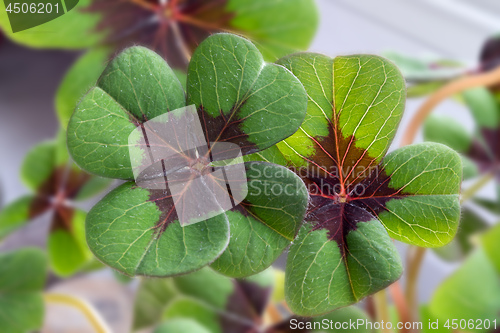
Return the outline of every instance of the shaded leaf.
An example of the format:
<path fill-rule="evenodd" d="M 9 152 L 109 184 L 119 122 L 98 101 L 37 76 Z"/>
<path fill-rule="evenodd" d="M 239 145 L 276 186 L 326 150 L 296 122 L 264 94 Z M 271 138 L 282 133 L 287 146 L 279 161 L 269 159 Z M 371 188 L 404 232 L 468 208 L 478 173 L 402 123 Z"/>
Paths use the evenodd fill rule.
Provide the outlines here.
<path fill-rule="evenodd" d="M 307 49 L 316 30 L 318 18 L 315 2 L 311 0 L 268 1 L 260 0 L 246 1 L 222 0 L 207 2 L 200 0 L 185 0 L 165 2 L 158 1 L 138 2 L 125 2 L 117 0 L 97 0 L 92 3 L 88 10 L 95 13 L 102 13 L 103 17 L 97 29 L 111 32 L 106 42 L 119 49 L 134 43 L 147 46 L 157 51 L 175 68 L 185 68 L 187 64 L 186 55 L 192 53 L 204 39 L 217 32 L 235 32 L 251 39 L 268 60 L 273 61 L 277 58 L 295 51 Z"/>
<path fill-rule="evenodd" d="M 30 332 L 39 329 L 43 322 L 44 309 L 43 300 L 41 292 L 45 282 L 46 266 L 46 258 L 41 250 L 25 248 L 14 252 L 2 253 L 0 255 L 0 325 L 2 332 L 9 333 Z"/>
<path fill-rule="evenodd" d="M 158 324 L 161 320 L 166 306 L 175 299 L 178 295 L 173 279 L 155 279 L 143 278 L 138 288 L 134 303 L 134 313 L 133 326 L 134 330 L 137 330 Z"/>
<path fill-rule="evenodd" d="M 165 333 L 178 332 L 207 333 L 211 332 L 195 321 L 188 319 L 172 319 L 174 320 L 169 320 L 158 327 L 153 333 Z"/>
<path fill-rule="evenodd" d="M 500 311 L 500 282 L 498 274 L 486 255 L 483 249 L 479 248 L 471 254 L 464 264 L 438 287 L 429 304 L 429 309 L 430 313 L 441 321 L 445 321 L 452 318 L 468 320 L 470 319 L 475 320 L 479 319 L 484 320 L 498 320 Z"/>
<path fill-rule="evenodd" d="M 311 316 L 323 314 L 337 308 L 352 304 L 373 293 L 386 287 L 399 278 L 402 272 L 401 262 L 394 246 L 387 233 L 377 220 L 357 223 L 357 229 L 348 234 L 343 244 L 330 240 L 327 229 L 315 231 L 312 225 L 305 224 L 290 249 L 287 265 L 285 292 L 287 303 L 295 314 L 303 316 Z M 343 252 L 343 246 L 350 248 L 348 253 Z"/>
<path fill-rule="evenodd" d="M 86 52 L 76 61 L 65 75 L 56 93 L 55 100 L 56 113 L 60 122 L 61 126 L 65 129 L 74 110 L 80 100 L 83 96 L 96 82 L 103 70 L 106 62 L 111 52 L 108 48 L 97 48 Z"/>
<path fill-rule="evenodd" d="M 108 65 L 98 81 L 96 87 L 91 89 L 83 98 L 72 117 L 68 126 L 68 148 L 73 158 L 78 165 L 87 171 L 104 177 L 126 179 L 133 179 L 133 174 L 131 169 L 128 145 L 129 134 L 141 123 L 167 112 L 185 106 L 184 93 L 175 75 L 162 58 L 150 50 L 140 47 L 134 47 L 124 51 Z"/>
<path fill-rule="evenodd" d="M 51 48 L 74 49 L 80 49 L 96 45 L 103 39 L 103 33 L 96 33 L 94 29 L 101 16 L 86 12 L 81 10 L 90 4 L 92 0 L 80 0 L 75 8 L 63 15 L 51 21 L 29 29 L 15 33 L 12 32 L 5 8 L 4 2 L 0 2 L 0 26 L 7 37 L 20 44 L 36 48 Z"/>
<path fill-rule="evenodd" d="M 493 94 L 483 87 L 467 90 L 462 93 L 465 102 L 471 112 L 479 127 L 494 128 L 498 127 L 500 120 L 500 110 L 497 102 Z"/>
<path fill-rule="evenodd" d="M 306 94 L 302 85 L 287 69 L 273 64 L 265 64 L 261 55 L 253 44 L 244 39 L 228 34 L 218 34 L 210 37 L 201 44 L 193 55 L 188 70 L 187 97 L 187 105 L 196 104 L 208 142 L 227 142 L 237 144 L 244 155 L 266 149 L 294 133 L 303 121 L 307 103 Z"/>
<path fill-rule="evenodd" d="M 281 323 L 275 325 L 268 329 L 265 333 L 291 333 L 295 332 L 308 333 L 313 333 L 336 332 L 340 331 L 347 332 L 364 332 L 368 333 L 372 331 L 367 329 L 365 325 L 360 325 L 358 330 L 348 326 L 350 322 L 358 322 L 358 320 L 369 321 L 367 314 L 359 308 L 354 306 L 349 307 L 341 308 L 327 315 L 313 318 L 299 318 L 295 317 L 289 318 Z M 342 327 L 341 329 L 335 329 L 336 325 Z M 345 326 L 347 322 L 347 327 Z"/>
<path fill-rule="evenodd" d="M 497 34 L 487 39 L 484 44 L 481 51 L 480 56 L 480 61 L 481 69 L 485 71 L 491 70 L 497 67 L 500 63 L 500 38 Z"/>
<path fill-rule="evenodd" d="M 262 323 L 261 317 L 270 296 L 273 283 L 273 275 L 272 270 L 265 271 L 245 280 L 232 280 L 206 268 L 190 274 L 166 279 L 146 279 L 141 282 L 138 301 L 136 302 L 134 328 L 141 328 L 157 324 L 160 319 L 189 318 L 197 321 L 212 332 L 238 332 L 245 328 L 259 327 Z"/>

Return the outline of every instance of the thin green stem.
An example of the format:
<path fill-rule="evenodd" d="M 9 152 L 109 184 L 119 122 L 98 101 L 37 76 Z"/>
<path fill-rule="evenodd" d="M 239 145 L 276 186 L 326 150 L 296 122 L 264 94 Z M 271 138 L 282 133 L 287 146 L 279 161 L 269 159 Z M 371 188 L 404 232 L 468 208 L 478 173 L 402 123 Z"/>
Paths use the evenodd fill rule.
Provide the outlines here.
<path fill-rule="evenodd" d="M 388 330 L 386 323 L 390 322 L 389 309 L 388 305 L 386 292 L 385 289 L 380 291 L 373 295 L 373 299 L 375 304 L 376 318 L 377 322 L 384 322 L 384 327 L 381 331 L 381 332 L 385 333 L 389 333 L 393 332 L 389 329 Z"/>
<path fill-rule="evenodd" d="M 479 180 L 466 190 L 462 193 L 461 199 L 460 203 L 462 204 L 470 199 L 481 189 L 487 184 L 494 178 L 494 173 L 490 172 L 482 176 Z"/>

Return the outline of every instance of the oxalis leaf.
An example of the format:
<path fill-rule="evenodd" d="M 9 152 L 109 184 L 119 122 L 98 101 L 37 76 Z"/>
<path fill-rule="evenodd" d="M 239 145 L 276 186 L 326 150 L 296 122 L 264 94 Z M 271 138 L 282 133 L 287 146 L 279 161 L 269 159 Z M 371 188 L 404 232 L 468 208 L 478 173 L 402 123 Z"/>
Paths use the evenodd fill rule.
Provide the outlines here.
<path fill-rule="evenodd" d="M 268 306 L 272 301 L 271 296 L 274 282 L 280 272 L 270 269 L 245 279 L 229 279 L 206 268 L 194 273 L 168 279 L 143 279 L 139 287 L 135 307 L 135 319 L 134 328 L 138 329 L 156 326 L 163 319 L 166 323 L 183 319 L 191 319 L 202 325 L 211 333 L 251 332 L 276 333 L 294 332 L 298 330 L 305 333 L 320 332 L 335 332 L 334 328 L 328 330 L 322 323 L 333 321 L 333 328 L 336 322 L 355 321 L 359 319 L 367 320 L 367 316 L 361 309 L 354 307 L 348 307 L 335 312 L 324 317 L 310 318 L 299 318 L 284 315 L 282 320 L 270 323 L 265 319 L 268 315 Z M 209 284 L 212 288 L 204 288 Z M 274 285 L 278 289 L 280 285 Z M 274 304 L 279 304 L 281 300 Z"/>
<path fill-rule="evenodd" d="M 2 332 L 9 333 L 30 332 L 35 331 L 41 328 L 43 321 L 44 307 L 42 295 L 42 290 L 45 282 L 46 274 L 46 259 L 44 253 L 36 249 L 27 248 L 16 251 L 4 253 L 0 253 L 0 325 Z"/>
<path fill-rule="evenodd" d="M 255 153 L 270 147 L 294 133 L 302 122 L 306 111 L 307 97 L 303 86 L 293 74 L 282 66 L 265 63 L 261 54 L 253 44 L 243 38 L 228 34 L 216 34 L 204 40 L 193 55 L 188 71 L 186 95 L 170 67 L 159 55 L 143 47 L 128 48 L 109 63 L 98 82 L 81 101 L 68 124 L 68 147 L 76 163 L 89 172 L 106 177 L 133 180 L 114 190 L 92 209 L 87 217 L 86 230 L 89 247 L 101 261 L 129 275 L 169 276 L 196 270 L 215 261 L 213 268 L 231 276 L 246 276 L 263 270 L 275 260 L 294 237 L 305 213 L 307 193 L 301 180 L 286 168 L 262 162 L 246 162 L 233 181 L 238 184 L 247 184 L 246 197 L 243 201 L 235 199 L 237 190 L 233 187 L 231 209 L 223 214 L 223 202 L 210 189 L 226 190 L 222 174 L 243 165 L 238 163 L 228 166 L 223 160 L 236 157 L 233 153 L 216 147 L 231 147 L 245 155 Z M 195 219 L 190 213 L 207 202 L 212 202 L 214 209 L 197 215 L 198 223 L 181 226 L 181 221 Z M 161 127 L 175 136 L 163 137 L 157 128 Z M 179 216 L 179 202 L 190 206 Z M 200 144 L 193 146 L 185 145 L 196 141 Z M 150 164 L 141 165 L 148 158 Z"/>
<path fill-rule="evenodd" d="M 162 55 L 172 67 L 183 69 L 187 66 L 186 54 L 194 51 L 200 42 L 212 34 L 219 32 L 231 32 L 243 35 L 254 41 L 267 60 L 271 61 L 297 50 L 306 50 L 315 33 L 318 21 L 318 14 L 314 0 L 220 0 L 208 2 L 201 0 L 184 0 L 163 2 L 158 0 L 146 1 L 94 0 L 88 8 L 89 12 L 102 14 L 102 18 L 96 29 L 109 33 L 106 42 L 119 49 L 134 43 L 150 47 Z"/>
<path fill-rule="evenodd" d="M 84 241 L 84 227 L 85 213 L 75 208 L 74 203 L 97 194 L 109 185 L 109 180 L 99 177 L 92 176 L 82 171 L 69 160 L 66 146 L 65 133 L 61 132 L 56 139 L 40 143 L 34 147 L 26 156 L 21 169 L 21 177 L 25 184 L 33 193 L 22 197 L 9 204 L 0 213 L 0 239 L 6 237 L 29 222 L 51 212 L 51 225 L 48 242 L 49 254 L 49 262 L 52 269 L 58 275 L 65 276 L 73 274 L 93 257 Z"/>
<path fill-rule="evenodd" d="M 390 238 L 425 247 L 437 247 L 447 244 L 455 235 L 460 215 L 459 196 L 462 168 L 459 155 L 443 145 L 424 143 L 401 148 L 384 157 L 395 133 L 403 112 L 405 97 L 405 86 L 403 78 L 395 66 L 383 58 L 366 55 L 331 58 L 322 55 L 305 53 L 284 58 L 277 62 L 291 70 L 305 86 L 309 99 L 307 115 L 298 132 L 277 145 L 290 166 L 299 174 L 306 184 L 311 199 L 306 219 L 290 249 L 287 263 L 285 288 L 287 303 L 295 314 L 308 316 L 321 314 L 356 302 L 366 296 L 386 287 L 399 278 L 402 271 L 401 261 Z"/>

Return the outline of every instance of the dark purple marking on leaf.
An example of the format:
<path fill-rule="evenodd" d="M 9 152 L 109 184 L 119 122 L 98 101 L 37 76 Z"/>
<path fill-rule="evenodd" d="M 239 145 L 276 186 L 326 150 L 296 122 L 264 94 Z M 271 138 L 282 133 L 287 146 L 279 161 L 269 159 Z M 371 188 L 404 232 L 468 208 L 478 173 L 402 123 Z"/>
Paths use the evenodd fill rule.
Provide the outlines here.
<path fill-rule="evenodd" d="M 156 223 L 155 228 L 155 235 L 161 234 L 165 231 L 168 226 L 178 219 L 177 213 L 174 206 L 174 201 L 167 185 L 165 190 L 148 190 L 150 194 L 149 199 L 150 201 L 155 203 L 161 213 L 159 219 Z"/>
<path fill-rule="evenodd" d="M 311 319 L 293 316 L 289 318 L 268 328 L 265 332 L 266 333 L 308 333 L 312 332 L 312 331 L 306 328 L 306 323 L 311 322 Z M 289 322 L 294 319 L 298 321 L 296 322 L 304 323 L 303 328 L 296 328 L 292 329 L 292 325 Z"/>
<path fill-rule="evenodd" d="M 109 33 L 105 43 L 112 45 L 119 50 L 137 44 L 148 46 L 162 55 L 172 67 L 184 69 L 188 66 L 186 52 L 192 53 L 199 43 L 213 33 L 221 32 L 234 31 L 230 24 L 234 14 L 225 10 L 228 0 L 172 0 L 163 2 L 159 0 L 95 0 L 85 11 L 102 14 L 102 18 L 97 27 L 97 31 L 104 31 Z"/>
<path fill-rule="evenodd" d="M 493 172 L 496 176 L 497 181 L 500 182 L 500 128 L 498 127 L 494 129 L 484 128 L 481 129 L 481 134 L 482 138 L 475 138 L 469 150 L 465 153 L 470 159 L 476 162 L 482 172 Z"/>
<path fill-rule="evenodd" d="M 243 102 L 232 108 L 228 114 L 223 114 L 222 109 L 217 117 L 210 117 L 205 111 L 203 105 L 200 105 L 197 110 L 199 118 L 201 122 L 207 143 L 226 142 L 237 144 L 243 155 L 251 154 L 260 150 L 256 144 L 249 141 L 248 136 L 241 128 L 243 120 L 237 117 L 236 113 L 242 106 L 245 103 Z M 234 157 L 240 151 L 219 151 L 217 154 L 212 156 L 214 160 L 222 160 Z"/>
<path fill-rule="evenodd" d="M 391 200 L 406 196 L 400 193 L 400 189 L 389 188 L 390 176 L 386 174 L 381 163 L 377 163 L 376 159 L 370 156 L 366 150 L 356 147 L 356 138 L 352 136 L 346 138 L 337 130 L 339 126 L 337 120 L 330 123 L 328 136 L 314 139 L 315 154 L 306 161 L 310 164 L 306 170 L 294 170 L 303 180 L 309 192 L 310 200 L 307 214 L 305 220 L 313 225 L 312 231 L 324 229 L 328 231 L 328 239 L 337 243 L 342 256 L 346 256 L 347 246 L 346 238 L 350 231 L 356 230 L 357 223 L 370 221 L 376 219 L 380 213 L 386 209 L 386 203 Z"/>
<path fill-rule="evenodd" d="M 154 188 L 159 188 L 159 184 L 163 189 L 146 189 L 149 193 L 149 201 L 155 203 L 161 213 L 159 219 L 154 226 L 155 230 L 153 237 L 157 237 L 163 233 L 169 225 L 180 219 L 174 204 L 174 198 L 169 187 L 169 181 L 164 174 L 163 178 L 157 178 L 157 183 Z M 178 181 L 182 183 L 188 183 L 185 187 L 185 194 L 178 198 L 178 200 L 189 200 L 196 201 L 197 197 L 200 193 L 193 193 L 193 188 L 189 184 L 190 181 L 200 176 L 208 177 L 212 177 L 212 181 L 206 183 L 210 183 L 213 186 L 219 186 L 216 184 L 227 184 L 227 182 L 217 178 L 210 172 L 224 168 L 218 167 L 210 167 L 201 171 L 190 168 L 182 171 L 182 175 L 185 175 L 185 178 L 178 178 L 174 181 Z M 233 186 L 237 182 L 233 178 L 232 182 Z M 244 209 L 240 210 L 243 214 L 247 214 Z M 238 204 L 235 209 L 239 211 Z M 135 186 L 132 188 L 140 188 L 139 186 Z"/>
<path fill-rule="evenodd" d="M 500 36 L 495 36 L 489 38 L 484 44 L 480 56 L 480 67 L 482 71 L 489 71 L 495 68 L 500 65 Z"/>
<path fill-rule="evenodd" d="M 234 291 L 228 298 L 225 311 L 218 316 L 223 333 L 231 333 L 235 332 L 250 333 L 255 333 L 262 332 L 261 327 L 263 324 L 263 315 L 269 301 L 272 290 L 272 287 L 262 287 L 256 283 L 243 280 L 234 280 Z"/>
<path fill-rule="evenodd" d="M 52 173 L 49 177 L 40 187 L 36 192 L 35 198 L 30 206 L 29 215 L 30 219 L 35 218 L 49 211 L 53 212 L 51 227 L 52 231 L 59 229 L 72 230 L 72 221 L 74 214 L 74 208 L 67 202 L 75 198 L 86 183 L 93 177 L 82 171 L 76 170 L 68 166 L 63 165 L 54 169 Z"/>

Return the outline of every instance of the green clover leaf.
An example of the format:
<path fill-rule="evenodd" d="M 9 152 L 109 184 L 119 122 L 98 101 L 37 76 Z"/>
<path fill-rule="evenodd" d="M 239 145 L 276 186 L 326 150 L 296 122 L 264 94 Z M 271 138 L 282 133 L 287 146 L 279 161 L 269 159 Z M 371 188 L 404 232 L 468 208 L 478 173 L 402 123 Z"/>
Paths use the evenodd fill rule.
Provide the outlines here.
<path fill-rule="evenodd" d="M 0 212 L 0 239 L 3 239 L 29 222 L 50 212 L 52 221 L 48 239 L 48 257 L 51 268 L 57 274 L 61 276 L 67 276 L 76 272 L 93 258 L 85 243 L 84 224 L 86 213 L 76 208 L 75 203 L 84 200 L 97 194 L 109 186 L 110 180 L 99 177 L 92 176 L 82 171 L 70 161 L 66 147 L 65 133 L 61 131 L 56 139 L 38 144 L 27 154 L 21 168 L 21 177 L 26 186 L 33 192 L 16 200 L 5 207 Z"/>
<path fill-rule="evenodd" d="M 455 152 L 443 145 L 426 143 L 400 148 L 385 156 L 403 113 L 405 98 L 405 83 L 397 68 L 387 60 L 376 56 L 362 55 L 331 58 L 316 54 L 304 53 L 283 58 L 277 62 L 293 72 L 303 84 L 309 97 L 308 110 L 305 120 L 298 132 L 277 145 L 291 168 L 299 174 L 306 184 L 310 197 L 310 205 L 304 223 L 290 249 L 287 264 L 285 289 L 287 302 L 294 313 L 305 316 L 318 315 L 351 304 L 386 287 L 399 278 L 402 271 L 401 262 L 391 238 L 419 246 L 430 247 L 442 246 L 451 241 L 456 232 L 460 215 L 459 194 L 462 172 L 461 160 Z"/>
<path fill-rule="evenodd" d="M 195 105 L 206 141 L 213 146 L 219 142 L 238 145 L 243 155 L 256 153 L 272 146 L 295 132 L 305 117 L 307 98 L 303 86 L 293 74 L 282 66 L 265 63 L 261 54 L 253 44 L 243 38 L 228 34 L 215 34 L 201 43 L 193 55 L 188 70 L 186 94 L 172 70 L 159 55 L 143 47 L 133 47 L 122 52 L 107 66 L 97 83 L 80 102 L 68 124 L 68 148 L 75 162 L 88 172 L 105 177 L 132 180 L 134 176 L 129 149 L 129 137 L 134 130 L 149 126 L 144 124 L 152 119 L 186 106 Z M 181 227 L 168 182 L 162 178 L 175 170 L 166 169 L 158 180 L 166 186 L 164 190 L 143 188 L 129 181 L 111 192 L 89 212 L 86 224 L 87 241 L 92 252 L 103 262 L 128 275 L 168 276 L 194 271 L 213 262 L 213 268 L 231 276 L 247 276 L 263 270 L 273 262 L 293 239 L 303 218 L 307 203 L 307 193 L 301 180 L 290 171 L 280 166 L 255 161 L 244 163 L 249 193 L 243 202 L 228 211 L 198 223 Z M 290 194 L 268 192 L 272 186 L 288 188 Z M 212 164 L 215 171 L 225 167 Z"/>
<path fill-rule="evenodd" d="M 165 279 L 142 279 L 138 289 L 134 312 L 134 328 L 139 329 L 156 326 L 163 321 L 158 330 L 173 322 L 181 320 L 191 320 L 201 325 L 211 333 L 223 333 L 256 331 L 265 333 L 286 332 L 294 332 L 298 330 L 293 327 L 293 320 L 297 320 L 305 328 L 299 331 L 308 333 L 319 332 L 335 332 L 335 329 L 327 329 L 319 324 L 325 319 L 334 323 L 354 321 L 361 319 L 367 320 L 367 313 L 356 307 L 348 307 L 334 312 L 328 315 L 315 318 L 298 318 L 288 313 L 282 320 L 270 324 L 265 321 L 268 307 L 272 302 L 273 289 L 279 288 L 279 277 L 283 272 L 269 269 L 245 279 L 229 279 L 206 268 L 187 275 Z M 209 283 L 212 288 L 203 288 Z M 357 332 L 366 332 L 361 327 Z M 278 305 L 281 300 L 273 304 Z"/>
<path fill-rule="evenodd" d="M 480 246 L 468 256 L 463 265 L 443 282 L 439 285 L 429 303 L 429 310 L 432 315 L 444 323 L 449 319 L 455 319 L 464 320 L 467 324 L 471 321 L 475 322 L 479 320 L 482 322 L 500 320 L 500 285 L 499 272 L 483 247 Z M 465 331 L 479 331 L 474 329 L 475 325 L 470 326 L 462 325 Z M 479 330 L 489 331 L 486 327 L 494 329 L 492 325 L 482 326 Z M 498 252 L 495 252 L 495 258 L 498 259 Z"/>
<path fill-rule="evenodd" d="M 426 121 L 424 128 L 424 137 L 426 140 L 445 144 L 460 153 L 462 157 L 464 168 L 464 180 L 478 176 L 479 174 L 490 175 L 495 181 L 498 193 L 500 193 L 500 146 L 498 143 L 500 139 L 500 107 L 493 94 L 485 88 L 476 88 L 468 90 L 463 93 L 463 98 L 471 113 L 475 121 L 476 125 L 475 130 L 471 136 L 463 126 L 450 117 L 435 115 L 430 116 Z M 478 198 L 473 198 L 474 202 L 495 214 L 500 213 L 500 199 L 494 200 Z"/>
<path fill-rule="evenodd" d="M 90 3 L 82 0 L 77 13 L 70 12 L 66 16 L 81 23 L 80 31 L 73 31 L 79 38 L 72 37 L 70 41 L 65 31 L 72 31 L 64 20 L 65 27 L 56 29 L 58 33 L 42 34 L 37 27 L 26 33 L 17 33 L 11 36 L 21 43 L 31 46 L 44 47 L 87 46 L 89 37 L 93 37 L 92 47 L 75 62 L 66 75 L 56 95 L 56 110 L 62 127 L 66 128 L 69 119 L 77 103 L 97 80 L 107 61 L 113 53 L 133 44 L 139 44 L 150 48 L 159 53 L 177 73 L 183 75 L 188 63 L 189 56 L 205 38 L 216 32 L 231 32 L 242 35 L 254 42 L 266 61 L 274 61 L 280 57 L 298 50 L 306 50 L 312 40 L 318 24 L 318 15 L 315 0 L 251 0 L 226 0 L 214 2 L 209 5 L 204 0 L 174 1 L 148 1 L 95 0 Z M 95 28 L 88 36 L 84 34 L 88 28 L 86 22 Z M 2 13 L 0 13 L 0 25 L 8 25 L 8 21 L 2 22 Z M 81 5 L 88 7 L 81 10 Z M 122 23 L 116 25 L 117 19 Z"/>
<path fill-rule="evenodd" d="M 44 253 L 37 249 L 25 248 L 14 252 L 0 253 L 0 326 L 5 333 L 31 332 L 40 329 L 43 323 L 44 307 L 42 293 L 46 277 L 46 259 Z"/>

